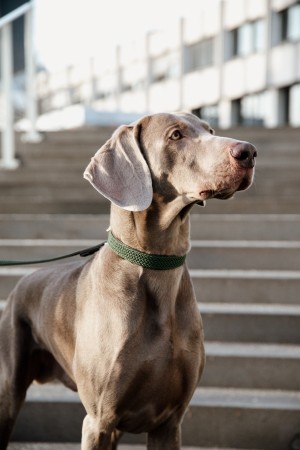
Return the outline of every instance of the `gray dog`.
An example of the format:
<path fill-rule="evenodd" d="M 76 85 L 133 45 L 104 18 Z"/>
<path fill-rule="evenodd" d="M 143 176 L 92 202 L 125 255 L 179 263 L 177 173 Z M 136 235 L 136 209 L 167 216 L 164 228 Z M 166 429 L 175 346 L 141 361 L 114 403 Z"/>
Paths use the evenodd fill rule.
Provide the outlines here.
<path fill-rule="evenodd" d="M 103 450 L 116 449 L 120 432 L 148 433 L 147 450 L 177 450 L 181 448 L 180 428 L 184 414 L 202 373 L 205 360 L 202 323 L 188 270 L 184 260 L 189 248 L 189 212 L 194 204 L 202 205 L 210 198 L 229 199 L 235 192 L 247 189 L 253 180 L 256 149 L 248 143 L 215 136 L 207 123 L 188 113 L 167 114 L 162 113 L 144 117 L 129 126 L 121 126 L 91 160 L 83 176 L 99 191 L 112 202 L 109 241 L 97 254 L 85 261 L 73 262 L 39 270 L 21 280 L 11 294 L 0 323 L 0 450 L 6 449 L 17 415 L 24 401 L 27 389 L 33 380 L 42 383 L 57 379 L 78 393 L 86 411 L 82 432 L 82 450 Z"/>

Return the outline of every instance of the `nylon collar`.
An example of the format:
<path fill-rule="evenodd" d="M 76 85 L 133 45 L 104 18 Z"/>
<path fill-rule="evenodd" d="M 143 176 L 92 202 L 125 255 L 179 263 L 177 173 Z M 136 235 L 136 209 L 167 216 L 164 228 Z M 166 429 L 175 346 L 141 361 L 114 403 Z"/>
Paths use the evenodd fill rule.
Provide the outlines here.
<path fill-rule="evenodd" d="M 116 238 L 110 231 L 108 235 L 108 239 L 107 243 L 116 254 L 122 258 L 129 261 L 134 264 L 146 268 L 156 270 L 168 270 L 176 268 L 181 266 L 185 263 L 186 255 L 182 256 L 170 255 L 162 255 L 148 254 L 135 249 L 131 247 L 126 245 Z"/>

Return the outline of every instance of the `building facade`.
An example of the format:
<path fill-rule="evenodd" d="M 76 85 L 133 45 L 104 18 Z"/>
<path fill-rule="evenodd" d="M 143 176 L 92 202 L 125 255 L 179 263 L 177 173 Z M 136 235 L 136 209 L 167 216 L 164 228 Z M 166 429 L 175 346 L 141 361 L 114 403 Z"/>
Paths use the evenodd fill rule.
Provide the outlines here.
<path fill-rule="evenodd" d="M 148 33 L 130 45 L 122 45 L 117 48 L 110 61 L 92 60 L 86 66 L 72 67 L 60 74 L 39 73 L 39 86 L 40 108 L 45 112 L 75 104 L 83 103 L 99 111 L 118 111 L 141 114 L 162 111 L 189 110 L 223 129 L 238 125 L 274 127 L 286 125 L 300 127 L 300 2 L 296 0 L 212 0 L 211 4 L 194 14 L 181 19 L 166 30 Z"/>

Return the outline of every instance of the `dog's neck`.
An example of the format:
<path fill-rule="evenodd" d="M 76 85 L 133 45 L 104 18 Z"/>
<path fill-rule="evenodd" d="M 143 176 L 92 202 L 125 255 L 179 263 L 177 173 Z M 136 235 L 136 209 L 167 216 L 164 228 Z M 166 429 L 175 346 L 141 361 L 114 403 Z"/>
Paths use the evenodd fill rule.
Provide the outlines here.
<path fill-rule="evenodd" d="M 113 204 L 111 207 L 111 228 L 113 235 L 125 244 L 136 249 L 147 253 L 167 255 L 174 255 L 181 256 L 187 253 L 190 247 L 189 238 L 189 216 L 187 213 L 182 219 L 180 215 L 182 208 L 176 200 L 171 204 L 161 206 L 160 201 L 154 199 L 149 208 L 144 211 L 136 212 L 132 212 L 121 209 Z"/>

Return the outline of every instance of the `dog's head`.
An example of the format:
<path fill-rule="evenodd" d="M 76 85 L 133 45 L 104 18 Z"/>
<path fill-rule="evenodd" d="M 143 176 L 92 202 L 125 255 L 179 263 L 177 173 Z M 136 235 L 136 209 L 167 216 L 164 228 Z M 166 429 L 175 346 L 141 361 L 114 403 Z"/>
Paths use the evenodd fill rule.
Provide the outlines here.
<path fill-rule="evenodd" d="M 162 198 L 162 201 L 169 202 L 178 197 L 182 199 L 183 206 L 194 203 L 203 204 L 207 200 L 212 198 L 227 199 L 233 196 L 235 192 L 247 189 L 252 184 L 254 173 L 255 159 L 257 155 L 255 147 L 247 142 L 216 136 L 208 124 L 189 113 L 160 113 L 143 117 L 131 125 L 119 127 L 108 141 L 97 152 L 84 172 L 84 177 L 103 195 L 119 207 L 132 211 L 141 211 L 147 209 L 151 204 L 154 193 Z"/>

